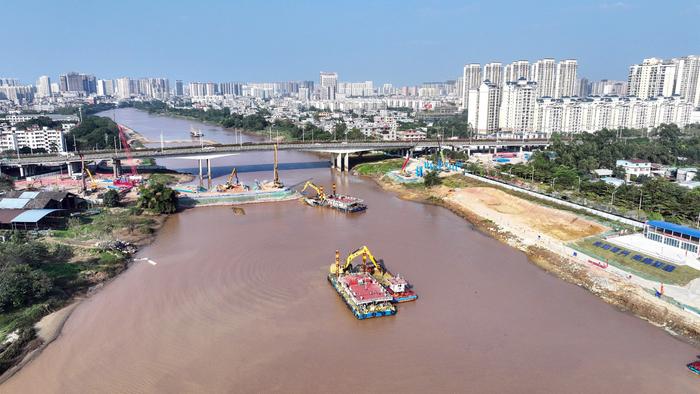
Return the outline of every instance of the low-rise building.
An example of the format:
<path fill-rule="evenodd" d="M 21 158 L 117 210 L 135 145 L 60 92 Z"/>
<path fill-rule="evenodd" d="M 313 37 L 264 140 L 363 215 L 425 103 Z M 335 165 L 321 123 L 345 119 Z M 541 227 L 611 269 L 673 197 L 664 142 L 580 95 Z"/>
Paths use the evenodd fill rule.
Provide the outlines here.
<path fill-rule="evenodd" d="M 644 236 L 649 239 L 657 242 L 664 247 L 669 247 L 679 249 L 683 251 L 687 254 L 697 258 L 700 244 L 700 230 L 662 221 L 648 221 L 645 225 L 644 232 Z"/>
<path fill-rule="evenodd" d="M 27 147 L 31 149 L 43 149 L 49 152 L 66 152 L 66 146 L 63 129 L 50 129 L 47 127 L 36 127 L 24 130 L 16 130 L 15 128 L 0 130 L 0 151 L 10 150 L 15 151 Z"/>
<path fill-rule="evenodd" d="M 631 176 L 639 176 L 643 175 L 650 176 L 651 174 L 651 163 L 644 160 L 634 159 L 628 160 L 616 160 L 616 166 L 624 169 L 626 176 L 627 180 L 629 180 Z"/>

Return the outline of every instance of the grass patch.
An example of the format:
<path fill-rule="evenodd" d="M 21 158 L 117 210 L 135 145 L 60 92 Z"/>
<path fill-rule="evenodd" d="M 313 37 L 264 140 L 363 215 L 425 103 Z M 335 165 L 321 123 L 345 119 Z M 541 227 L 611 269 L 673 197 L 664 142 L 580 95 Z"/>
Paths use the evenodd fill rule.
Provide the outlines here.
<path fill-rule="evenodd" d="M 32 327 L 35 322 L 41 319 L 47 312 L 48 308 L 48 304 L 41 303 L 43 304 L 36 304 L 8 313 L 0 314 L 0 339 L 4 339 L 6 335 L 18 329 L 27 328 Z"/>
<path fill-rule="evenodd" d="M 148 179 L 149 182 L 153 183 L 157 183 L 165 185 L 173 184 L 177 183 L 178 179 L 174 176 L 170 174 L 157 173 L 153 173 L 155 174 L 150 175 Z"/>
<path fill-rule="evenodd" d="M 130 233 L 148 234 L 152 232 L 151 226 L 155 224 L 155 220 L 146 216 L 131 214 L 128 209 L 120 208 L 104 210 L 99 214 L 94 216 L 71 218 L 67 229 L 63 230 L 56 230 L 52 231 L 52 235 L 57 238 L 80 240 L 84 240 L 99 239 L 103 241 L 108 241 L 114 236 L 115 232 L 125 230 Z"/>
<path fill-rule="evenodd" d="M 354 171 L 357 171 L 358 174 L 367 176 L 374 175 L 379 175 L 387 173 L 387 172 L 400 169 L 403 163 L 404 159 L 390 159 L 377 162 L 369 163 L 363 163 L 355 166 Z"/>
<path fill-rule="evenodd" d="M 442 179 L 442 184 L 450 188 L 464 188 L 476 185 L 471 179 L 464 176 L 460 174 L 454 174 L 456 175 L 451 175 Z"/>
<path fill-rule="evenodd" d="M 612 265 L 649 280 L 670 284 L 674 284 L 684 286 L 694 279 L 700 277 L 700 271 L 690 267 L 669 262 L 625 248 L 631 252 L 628 256 L 623 256 L 613 252 L 595 246 L 594 242 L 602 240 L 600 237 L 590 237 L 574 243 L 569 246 L 600 260 L 605 261 Z M 634 254 L 638 254 L 645 258 L 650 258 L 674 265 L 677 268 L 671 272 L 668 272 L 650 265 L 645 264 L 632 258 Z"/>

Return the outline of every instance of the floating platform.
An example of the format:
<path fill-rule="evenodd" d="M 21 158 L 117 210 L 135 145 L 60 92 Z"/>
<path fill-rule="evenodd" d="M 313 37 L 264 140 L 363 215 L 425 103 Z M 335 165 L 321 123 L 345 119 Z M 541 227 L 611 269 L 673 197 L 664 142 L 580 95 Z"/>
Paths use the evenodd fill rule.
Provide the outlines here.
<path fill-rule="evenodd" d="M 282 188 L 273 190 L 254 190 L 235 192 L 203 192 L 182 194 L 178 197 L 178 201 L 181 206 L 187 207 L 241 204 L 250 203 L 267 202 L 284 201 L 296 199 L 300 196 L 295 190 L 288 188 Z"/>
<path fill-rule="evenodd" d="M 396 314 L 396 308 L 392 303 L 393 298 L 381 284 L 368 273 L 362 272 L 336 275 L 332 274 L 328 274 L 328 280 L 342 299 L 357 319 L 362 320 L 370 318 L 388 316 Z"/>
<path fill-rule="evenodd" d="M 313 198 L 307 197 L 303 199 L 308 205 L 332 208 L 347 213 L 361 212 L 366 210 L 367 208 L 363 200 L 355 197 L 338 194 L 334 194 L 322 199 L 317 197 Z"/>

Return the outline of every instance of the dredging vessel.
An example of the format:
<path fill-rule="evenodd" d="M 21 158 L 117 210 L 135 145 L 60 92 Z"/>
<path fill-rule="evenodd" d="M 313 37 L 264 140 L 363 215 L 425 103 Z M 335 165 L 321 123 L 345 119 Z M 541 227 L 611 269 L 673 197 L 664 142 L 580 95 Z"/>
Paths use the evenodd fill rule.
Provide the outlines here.
<path fill-rule="evenodd" d="M 200 183 L 198 187 L 188 186 L 176 186 L 175 190 L 181 192 L 179 199 L 179 204 L 184 207 L 188 207 L 214 205 L 224 205 L 263 202 L 283 201 L 298 198 L 298 194 L 293 188 L 284 186 L 279 177 L 277 153 L 277 147 L 275 144 L 274 153 L 273 180 L 260 182 L 256 180 L 254 185 L 250 186 L 243 184 L 239 179 L 237 173 L 237 169 L 234 167 L 225 184 L 217 185 L 215 189 L 211 191 L 211 185 L 207 188 L 203 187 L 201 169 L 200 172 Z"/>
<path fill-rule="evenodd" d="M 396 313 L 395 303 L 411 301 L 417 299 L 416 293 L 412 291 L 409 283 L 403 278 L 397 275 L 395 276 L 385 269 L 382 262 L 377 261 L 365 245 L 352 253 L 348 256 L 344 265 L 340 265 L 340 252 L 336 251 L 335 263 L 331 265 L 328 280 L 357 319 L 364 319 L 392 315 Z M 352 261 L 362 254 L 362 266 L 353 267 Z M 367 264 L 368 257 L 372 265 Z"/>
<path fill-rule="evenodd" d="M 349 196 L 336 193 L 336 188 L 334 183 L 333 186 L 333 193 L 329 195 L 325 194 L 324 190 L 322 186 L 317 186 L 310 181 L 307 181 L 301 191 L 302 194 L 308 188 L 310 188 L 317 192 L 316 196 L 310 197 L 304 197 L 303 200 L 307 205 L 314 206 L 328 207 L 347 213 L 360 212 L 368 209 L 363 200 L 356 197 Z"/>

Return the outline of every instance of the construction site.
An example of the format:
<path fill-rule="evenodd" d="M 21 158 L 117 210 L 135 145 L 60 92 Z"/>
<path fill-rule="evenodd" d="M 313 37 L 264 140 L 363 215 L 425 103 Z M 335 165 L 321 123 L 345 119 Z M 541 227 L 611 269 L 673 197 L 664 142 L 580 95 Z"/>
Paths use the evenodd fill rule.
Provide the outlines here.
<path fill-rule="evenodd" d="M 382 260 L 377 260 L 366 245 L 349 254 L 341 267 L 340 252 L 336 250 L 335 261 L 332 265 L 327 279 L 356 318 L 362 320 L 375 317 L 390 316 L 396 314 L 397 310 L 395 303 L 413 301 L 417 299 L 417 294 L 411 290 L 412 286 L 401 276 L 392 274 L 385 266 Z M 362 255 L 362 264 L 353 266 L 352 261 Z"/>

